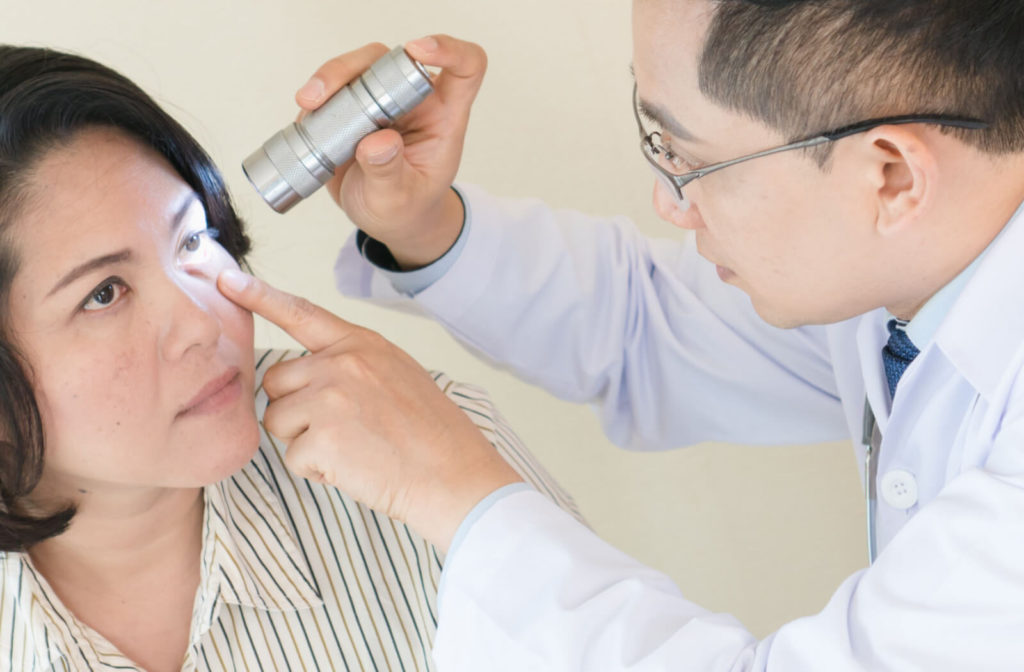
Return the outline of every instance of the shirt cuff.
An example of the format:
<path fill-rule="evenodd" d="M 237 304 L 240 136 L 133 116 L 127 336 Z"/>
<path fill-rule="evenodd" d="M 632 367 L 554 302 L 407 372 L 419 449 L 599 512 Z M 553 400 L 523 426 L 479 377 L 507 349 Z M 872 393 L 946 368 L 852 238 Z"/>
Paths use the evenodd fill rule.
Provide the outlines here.
<path fill-rule="evenodd" d="M 445 564 L 453 556 L 473 525 L 492 507 L 500 500 L 517 493 L 534 489 L 530 484 L 520 481 L 499 488 L 480 501 L 467 515 L 459 525 L 445 556 Z M 445 575 L 443 569 L 438 591 L 440 593 L 445 581 Z"/>
<path fill-rule="evenodd" d="M 440 257 L 430 264 L 418 269 L 407 271 L 400 270 L 392 254 L 384 244 L 359 230 L 356 237 L 356 246 L 363 258 L 376 267 L 383 276 L 387 278 L 396 291 L 408 296 L 414 296 L 427 288 L 444 275 L 454 264 L 458 258 L 468 239 L 471 217 L 468 202 L 454 185 L 452 189 L 463 203 L 464 217 L 463 223 L 459 236 L 450 248 Z"/>

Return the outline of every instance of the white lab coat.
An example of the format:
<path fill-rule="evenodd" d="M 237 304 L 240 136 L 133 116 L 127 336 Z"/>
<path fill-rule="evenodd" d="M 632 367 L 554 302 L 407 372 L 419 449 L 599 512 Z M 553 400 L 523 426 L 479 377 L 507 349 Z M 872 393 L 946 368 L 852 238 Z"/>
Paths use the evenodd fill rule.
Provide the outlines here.
<path fill-rule="evenodd" d="M 761 443 L 810 442 L 852 436 L 859 463 L 863 464 L 862 421 L 866 394 L 883 434 L 878 473 L 878 561 L 844 581 L 821 613 L 789 623 L 759 642 L 732 617 L 713 614 L 690 602 L 666 577 L 620 553 L 535 493 L 522 491 L 500 500 L 482 514 L 448 560 L 439 602 L 440 621 L 435 656 L 441 670 L 778 670 L 783 672 L 865 670 L 1024 670 L 1024 274 L 1024 216 L 1017 215 L 987 252 L 933 339 L 904 373 L 891 411 L 880 355 L 887 333 L 879 310 L 832 326 L 778 330 L 759 320 L 745 295 L 722 282 L 691 245 L 645 238 L 625 219 L 603 220 L 529 201 L 502 200 L 463 185 L 471 224 L 465 246 L 453 267 L 415 299 L 466 344 L 566 399 L 595 402 L 608 436 L 634 449 L 673 447 L 709 440 Z M 350 240 L 340 254 L 335 276 L 342 292 L 384 301 L 401 301 L 385 276 L 365 261 Z"/>

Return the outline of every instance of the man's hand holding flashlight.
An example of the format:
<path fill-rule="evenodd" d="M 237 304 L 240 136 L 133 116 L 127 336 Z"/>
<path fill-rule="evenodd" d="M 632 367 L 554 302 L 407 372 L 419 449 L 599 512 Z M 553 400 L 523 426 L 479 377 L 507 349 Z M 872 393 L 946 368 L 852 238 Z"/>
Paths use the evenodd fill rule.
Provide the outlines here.
<path fill-rule="evenodd" d="M 308 356 L 280 363 L 267 370 L 262 383 L 270 401 L 263 418 L 266 429 L 288 444 L 284 463 L 297 475 L 334 486 L 372 508 L 404 522 L 445 552 L 460 522 L 479 501 L 498 488 L 522 479 L 499 455 L 468 417 L 442 393 L 429 375 L 410 356 L 374 332 L 352 324 L 307 301 L 274 288 L 240 271 L 231 270 L 222 272 L 217 282 L 221 292 L 235 303 L 277 324 L 312 353 Z"/>
<path fill-rule="evenodd" d="M 464 213 L 460 199 L 450 188 L 458 169 L 471 106 L 482 82 L 487 62 L 485 51 L 477 45 L 438 34 L 405 44 L 408 55 L 426 65 L 443 69 L 433 80 L 435 91 L 391 128 L 371 133 L 359 143 L 354 160 L 340 167 L 326 187 L 348 216 L 362 231 L 387 245 L 400 266 L 408 270 L 426 265 L 445 254 L 460 234 Z M 371 44 L 326 62 L 296 94 L 297 103 L 306 111 L 312 111 L 388 51 L 384 44 Z"/>

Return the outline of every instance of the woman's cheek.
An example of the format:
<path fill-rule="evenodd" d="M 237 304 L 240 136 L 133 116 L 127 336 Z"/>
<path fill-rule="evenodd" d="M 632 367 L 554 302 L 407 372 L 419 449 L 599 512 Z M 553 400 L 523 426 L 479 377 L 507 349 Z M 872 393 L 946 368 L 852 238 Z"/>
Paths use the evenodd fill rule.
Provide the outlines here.
<path fill-rule="evenodd" d="M 153 390 L 146 385 L 146 378 L 142 374 L 133 348 L 107 349 L 101 353 L 88 353 L 78 349 L 75 361 L 66 362 L 68 366 L 44 371 L 36 386 L 36 393 L 48 446 L 47 453 L 66 453 L 74 447 L 96 446 L 114 441 L 132 428 L 133 419 L 153 416 Z"/>
<path fill-rule="evenodd" d="M 209 289 L 213 295 L 212 301 L 223 316 L 223 323 L 231 326 L 227 328 L 231 335 L 232 340 L 244 351 L 253 349 L 254 327 L 254 320 L 251 312 L 239 306 L 225 297 L 216 286 L 217 279 L 222 271 L 228 269 L 240 269 L 239 265 L 227 251 L 218 246 L 216 253 L 205 268 L 205 277 L 209 283 Z"/>

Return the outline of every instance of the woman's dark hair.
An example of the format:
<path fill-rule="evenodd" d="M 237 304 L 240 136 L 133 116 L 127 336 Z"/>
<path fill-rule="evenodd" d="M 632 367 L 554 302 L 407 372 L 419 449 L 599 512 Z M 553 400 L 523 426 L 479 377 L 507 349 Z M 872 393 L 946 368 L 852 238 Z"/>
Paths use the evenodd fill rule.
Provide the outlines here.
<path fill-rule="evenodd" d="M 80 56 L 44 49 L 0 45 L 0 551 L 20 551 L 64 531 L 74 514 L 74 507 L 41 514 L 26 505 L 26 497 L 36 487 L 42 474 L 45 437 L 27 363 L 14 343 L 8 308 L 10 287 L 19 263 L 9 230 L 19 211 L 32 171 L 44 155 L 67 145 L 82 129 L 100 127 L 117 129 L 160 153 L 196 192 L 205 209 L 209 225 L 219 230 L 218 242 L 240 263 L 251 246 L 216 167 L 194 138 L 134 83 L 107 67 Z"/>

